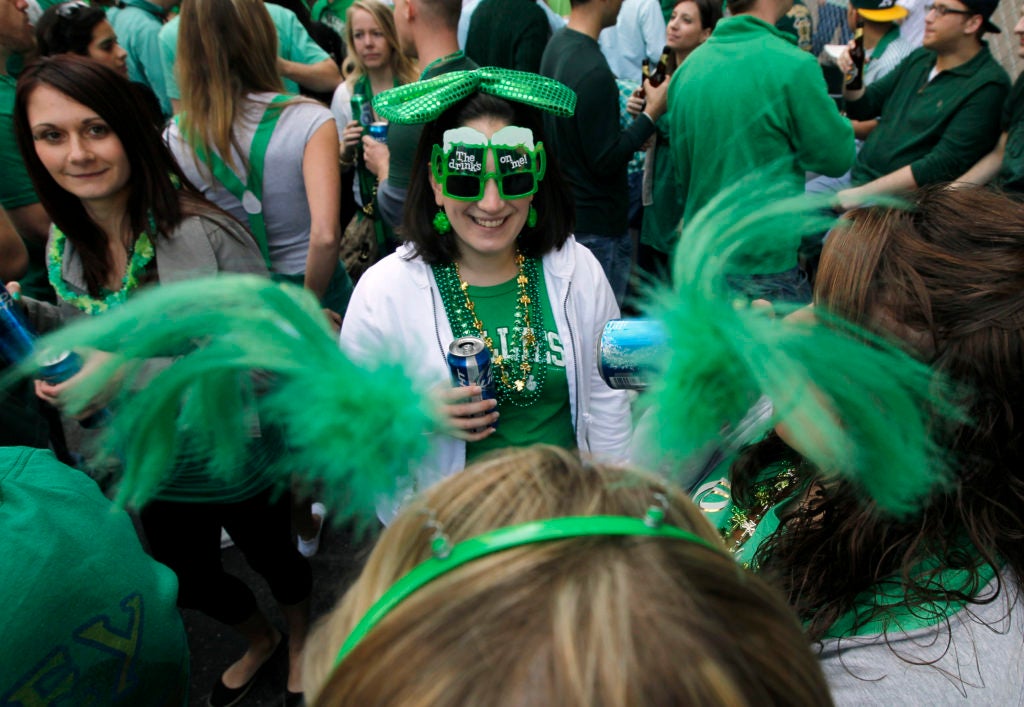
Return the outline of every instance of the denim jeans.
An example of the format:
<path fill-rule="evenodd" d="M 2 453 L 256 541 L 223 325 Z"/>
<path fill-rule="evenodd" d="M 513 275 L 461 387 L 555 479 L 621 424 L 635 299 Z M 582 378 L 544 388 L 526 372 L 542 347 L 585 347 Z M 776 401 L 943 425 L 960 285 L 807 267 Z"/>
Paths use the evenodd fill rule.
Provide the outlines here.
<path fill-rule="evenodd" d="M 601 265 L 612 288 L 617 304 L 621 307 L 625 297 L 633 260 L 633 241 L 629 234 L 625 233 L 620 236 L 607 236 L 592 234 L 584 234 L 576 233 L 575 237 L 577 242 L 589 248 Z"/>

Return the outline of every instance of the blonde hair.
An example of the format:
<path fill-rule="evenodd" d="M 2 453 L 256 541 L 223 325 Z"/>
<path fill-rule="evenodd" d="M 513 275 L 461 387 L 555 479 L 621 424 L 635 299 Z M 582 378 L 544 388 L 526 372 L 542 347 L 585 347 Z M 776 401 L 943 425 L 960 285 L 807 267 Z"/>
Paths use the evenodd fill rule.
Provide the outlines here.
<path fill-rule="evenodd" d="M 354 10 L 361 10 L 368 13 L 381 30 L 390 51 L 390 67 L 393 77 L 397 79 L 399 84 L 413 83 L 417 78 L 416 69 L 412 62 L 401 50 L 392 9 L 378 0 L 356 0 L 346 10 L 344 34 L 348 57 L 352 60 L 354 68 L 346 79 L 351 87 L 366 72 L 366 68 L 355 50 L 352 23 Z"/>
<path fill-rule="evenodd" d="M 779 596 L 758 578 L 739 567 L 728 554 L 695 543 L 663 538 L 588 537 L 516 547 L 476 560 L 434 580 L 397 606 L 334 668 L 337 649 L 367 610 L 397 580 L 430 555 L 430 533 L 425 526 L 428 509 L 454 544 L 499 527 L 555 517 L 613 514 L 641 518 L 664 483 L 634 470 L 581 462 L 569 452 L 548 445 L 508 451 L 478 463 L 434 487 L 407 508 L 382 535 L 358 580 L 307 642 L 303 685 L 311 705 L 507 705 L 540 704 L 577 705 L 759 704 L 830 705 L 828 688 L 797 621 Z M 666 522 L 695 533 L 721 548 L 721 540 L 696 508 L 679 490 L 669 490 Z"/>
<path fill-rule="evenodd" d="M 262 0 L 182 0 L 176 62 L 182 103 L 181 130 L 190 142 L 199 141 L 215 149 L 229 165 L 234 166 L 231 147 L 238 147 L 233 128 L 243 98 L 250 92 L 284 92 L 284 87 L 277 70 L 277 31 Z"/>

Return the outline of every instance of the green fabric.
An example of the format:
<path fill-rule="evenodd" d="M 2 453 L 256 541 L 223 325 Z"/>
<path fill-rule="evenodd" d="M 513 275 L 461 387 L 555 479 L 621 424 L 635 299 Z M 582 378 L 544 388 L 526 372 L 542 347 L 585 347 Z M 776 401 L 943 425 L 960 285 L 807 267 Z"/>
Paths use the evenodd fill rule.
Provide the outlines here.
<path fill-rule="evenodd" d="M 466 444 L 466 462 L 470 462 L 487 452 L 511 446 L 527 446 L 537 443 L 551 444 L 568 449 L 576 449 L 576 440 L 572 422 L 567 379 L 564 346 L 559 337 L 550 300 L 543 277 L 540 277 L 540 290 L 546 331 L 538 334 L 548 337 L 549 358 L 544 386 L 535 404 L 525 408 L 507 404 L 499 407 L 500 417 L 496 432 L 483 440 Z M 474 303 L 477 315 L 494 341 L 497 349 L 504 356 L 509 354 L 507 335 L 513 329 L 518 289 L 517 279 L 513 278 L 507 282 L 491 287 L 469 287 L 468 292 Z M 520 362 L 514 356 L 510 361 Z"/>
<path fill-rule="evenodd" d="M 247 203 L 246 194 L 251 194 L 260 205 L 260 210 L 255 212 L 246 211 L 250 229 L 259 247 L 268 270 L 274 272 L 269 255 L 267 232 L 262 208 L 264 163 L 268 146 L 274 130 L 283 112 L 283 104 L 293 97 L 280 93 L 271 100 L 260 119 L 252 141 L 248 162 L 247 180 L 244 184 L 238 176 L 216 152 L 211 151 L 200 141 L 193 141 L 186 136 L 189 142 L 193 144 L 197 157 L 211 169 L 212 176 L 226 188 L 245 208 Z"/>
<path fill-rule="evenodd" d="M 808 52 L 812 50 L 813 19 L 810 11 L 802 0 L 795 0 L 791 9 L 775 24 L 776 28 L 792 36 L 800 49 Z"/>
<path fill-rule="evenodd" d="M 15 136 L 13 119 L 16 79 L 0 74 L 0 206 L 8 211 L 40 202 L 20 154 Z M 45 260 L 45 244 L 22 239 L 28 252 L 28 270 L 19 282 L 25 295 L 52 303 L 56 299 L 47 279 Z"/>
<path fill-rule="evenodd" d="M 158 6 L 143 0 L 134 0 L 126 6 L 119 8 L 115 7 L 107 10 L 109 22 L 117 34 L 119 42 L 127 53 L 127 65 L 130 80 L 148 86 L 158 98 L 163 116 L 169 116 L 173 113 L 168 96 L 165 71 L 158 36 L 163 25 L 164 10 Z"/>
<path fill-rule="evenodd" d="M 547 0 L 548 6 L 557 14 L 562 17 L 568 17 L 571 11 L 571 4 L 570 0 Z"/>
<path fill-rule="evenodd" d="M 339 261 L 326 290 L 324 296 L 319 300 L 322 306 L 340 314 L 344 314 L 354 287 L 343 262 Z M 287 282 L 302 288 L 304 287 L 305 277 L 304 273 L 296 274 L 272 274 L 271 278 L 276 282 Z"/>
<path fill-rule="evenodd" d="M 916 50 L 900 63 L 897 69 L 872 83 L 860 100 L 847 102 L 847 115 L 856 120 L 882 119 L 861 148 L 852 171 L 853 182 L 858 186 L 909 165 L 919 186 L 948 181 L 960 176 L 993 147 L 998 138 L 1001 111 L 1010 87 L 1008 75 L 992 56 L 986 44 L 971 60 L 955 68 L 942 72 L 929 82 L 928 76 L 935 64 L 936 53 L 924 48 Z"/>
<path fill-rule="evenodd" d="M 0 176 L 0 204 L 4 209 L 9 210 L 39 202 L 30 178 L 19 151 L 15 135 L 13 118 L 15 97 L 16 78 L 0 74 Z"/>
<path fill-rule="evenodd" d="M 576 232 L 601 236 L 620 237 L 628 231 L 628 206 L 627 165 L 641 145 L 654 131 L 654 124 L 642 114 L 624 131 L 620 128 L 619 95 L 617 84 L 597 41 L 587 35 L 565 27 L 554 35 L 544 53 L 540 73 L 566 85 L 577 94 L 576 113 L 570 120 L 544 114 L 546 148 L 556 156 L 572 190 L 575 203 Z"/>
<path fill-rule="evenodd" d="M 4 546 L 0 561 L 4 598 L 0 628 L 5 636 L 0 651 L 0 705 L 185 705 L 188 697 L 189 658 L 185 633 L 176 607 L 177 579 L 172 571 L 145 554 L 127 513 L 115 510 L 93 481 L 83 473 L 59 463 L 49 451 L 12 447 L 0 448 L 0 521 Z"/>
<path fill-rule="evenodd" d="M 523 103 L 551 114 L 566 118 L 574 113 L 577 98 L 570 89 L 556 81 L 528 72 L 492 67 L 484 67 L 466 71 L 450 71 L 441 76 L 404 85 L 384 91 L 374 98 L 373 108 L 382 117 L 396 124 L 421 124 L 433 121 L 452 106 L 478 91 L 512 101 Z M 461 56 L 457 54 L 451 60 L 454 64 Z"/>
<path fill-rule="evenodd" d="M 388 137 L 389 157 L 388 183 L 395 188 L 407 190 L 410 183 L 412 166 L 423 125 L 404 125 L 395 123 L 389 126 Z M 471 70 L 479 67 L 473 61 L 464 56 L 459 56 L 455 59 L 428 67 L 424 72 L 423 80 L 428 80 L 450 72 Z"/>
<path fill-rule="evenodd" d="M 278 56 L 287 60 L 309 65 L 316 64 L 330 57 L 327 53 L 315 43 L 293 12 L 279 5 L 268 3 L 264 4 L 277 31 L 278 43 Z M 159 34 L 160 54 L 163 68 L 166 78 L 166 99 L 180 100 L 181 94 L 174 71 L 176 53 L 179 18 L 175 17 L 163 26 Z M 299 94 L 300 86 L 292 80 L 282 77 L 286 93 Z"/>
<path fill-rule="evenodd" d="M 474 11 L 468 29 L 465 50 L 467 55 L 480 66 L 491 66 L 533 72 L 539 71 L 542 54 L 551 35 L 551 28 L 545 13 L 534 0 L 483 0 Z"/>
<path fill-rule="evenodd" d="M 751 192 L 777 186 L 786 195 L 803 194 L 806 170 L 839 177 L 849 169 L 855 155 L 852 127 L 839 113 L 829 95 L 819 66 L 813 56 L 797 48 L 791 36 L 747 14 L 721 20 L 707 42 L 695 51 L 674 74 L 670 82 L 668 119 L 672 156 L 687 223 L 722 190 L 743 180 Z M 794 233 L 779 232 L 771 236 L 776 247 L 756 258 L 732 260 L 730 274 L 766 274 L 783 272 L 796 266 L 799 237 Z"/>
<path fill-rule="evenodd" d="M 1002 164 L 995 183 L 1004 190 L 1017 193 L 1024 193 L 1024 75 L 1020 75 L 1014 84 L 1004 106 L 1002 118 L 1002 130 L 1008 134 Z"/>
<path fill-rule="evenodd" d="M 372 218 L 376 239 L 379 248 L 390 242 L 394 242 L 398 240 L 392 227 L 379 215 L 376 200 L 378 180 L 375 174 L 368 169 L 362 154 L 362 143 L 357 143 L 356 148 L 357 157 L 355 163 L 356 177 L 360 192 L 361 202 L 363 204 L 361 218 Z M 371 104 L 373 97 L 372 86 L 368 76 L 364 75 L 355 82 L 350 103 L 353 119 L 359 121 L 363 126 L 363 135 L 368 134 L 368 125 L 372 120 Z M 395 77 L 395 86 L 399 86 L 397 77 Z"/>
<path fill-rule="evenodd" d="M 667 124 L 663 117 L 659 124 L 656 147 L 653 154 L 652 204 L 644 206 L 640 242 L 662 253 L 671 254 L 679 238 L 679 229 L 684 207 L 676 181 L 668 137 L 666 132 Z"/>
<path fill-rule="evenodd" d="M 936 625 L 964 608 L 967 602 L 951 600 L 943 603 L 932 602 L 913 608 L 895 605 L 905 600 L 902 584 L 896 577 L 880 582 L 857 596 L 855 608 L 837 619 L 826 635 L 832 637 L 877 635 L 895 627 L 904 632 Z M 744 567 L 751 567 L 758 549 L 780 526 L 779 513 L 784 505 L 792 502 L 796 494 L 791 495 L 768 510 L 752 529 L 753 533 L 738 545 L 730 537 L 734 509 L 731 484 L 728 478 L 715 475 L 692 492 L 692 499 L 707 519 L 725 538 L 726 547 L 732 552 L 734 559 Z M 937 584 L 946 589 L 968 591 L 973 587 L 971 573 L 965 570 L 945 569 L 939 576 Z M 995 569 L 985 564 L 979 571 L 979 578 L 975 590 L 985 586 L 994 578 Z M 772 466 L 762 472 L 757 481 L 770 479 L 779 473 L 780 467 Z M 914 568 L 921 574 L 933 570 L 937 563 L 933 560 Z"/>

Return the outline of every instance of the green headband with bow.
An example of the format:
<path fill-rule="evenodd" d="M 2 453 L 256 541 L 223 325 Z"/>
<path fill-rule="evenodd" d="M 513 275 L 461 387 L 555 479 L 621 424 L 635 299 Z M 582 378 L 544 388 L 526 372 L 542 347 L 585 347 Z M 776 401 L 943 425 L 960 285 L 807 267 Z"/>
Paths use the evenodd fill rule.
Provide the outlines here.
<path fill-rule="evenodd" d="M 412 83 L 384 91 L 373 98 L 373 106 L 378 115 L 390 122 L 401 124 L 419 124 L 435 120 L 448 108 L 478 91 L 511 101 L 519 102 L 562 117 L 571 116 L 575 109 L 577 97 L 574 91 L 558 81 L 532 73 L 493 67 L 487 67 L 474 70 L 451 72 L 429 80 Z"/>

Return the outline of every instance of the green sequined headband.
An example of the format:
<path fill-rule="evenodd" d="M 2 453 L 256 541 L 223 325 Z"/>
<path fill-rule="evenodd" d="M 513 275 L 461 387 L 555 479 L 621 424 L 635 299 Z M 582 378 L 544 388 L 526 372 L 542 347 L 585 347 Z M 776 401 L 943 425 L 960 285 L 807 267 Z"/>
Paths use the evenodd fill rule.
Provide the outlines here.
<path fill-rule="evenodd" d="M 577 98 L 575 92 L 560 82 L 532 73 L 494 67 L 486 67 L 474 70 L 451 72 L 430 80 L 412 83 L 384 91 L 373 98 L 373 106 L 378 115 L 393 123 L 404 124 L 426 123 L 435 120 L 447 109 L 477 91 L 508 100 L 523 103 L 562 117 L 573 116 Z"/>

